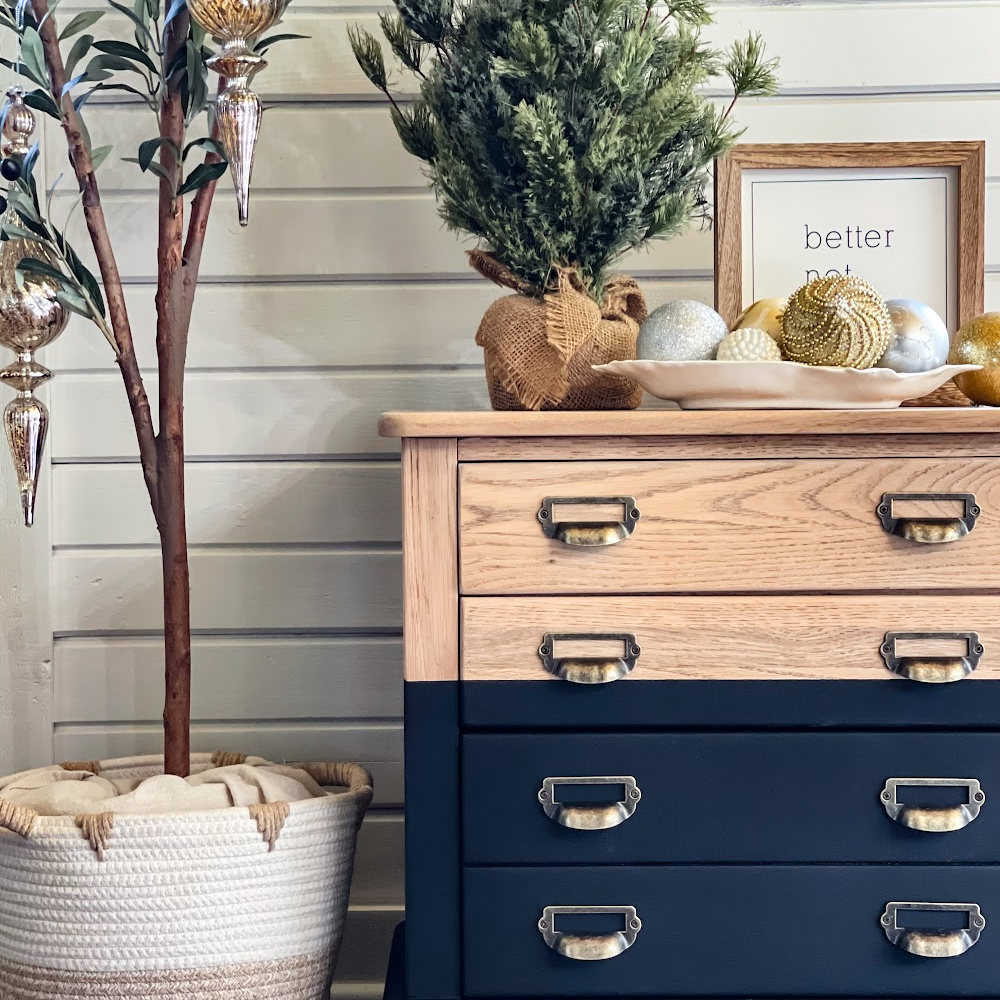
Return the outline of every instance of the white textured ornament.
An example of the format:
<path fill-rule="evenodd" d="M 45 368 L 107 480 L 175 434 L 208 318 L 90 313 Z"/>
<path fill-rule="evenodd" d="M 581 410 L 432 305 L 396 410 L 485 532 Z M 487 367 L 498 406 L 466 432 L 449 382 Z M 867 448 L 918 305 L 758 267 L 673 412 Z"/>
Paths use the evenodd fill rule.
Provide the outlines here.
<path fill-rule="evenodd" d="M 770 335 L 763 330 L 754 328 L 740 328 L 726 335 L 718 346 L 717 361 L 749 362 L 754 361 L 781 361 L 781 348 Z"/>
<path fill-rule="evenodd" d="M 909 373 L 930 371 L 945 364 L 950 350 L 950 340 L 947 328 L 940 316 L 926 304 L 913 299 L 894 299 L 886 302 L 894 329 L 894 334 L 886 351 L 880 360 L 876 363 L 876 367 L 889 368 L 900 373 Z"/>
<path fill-rule="evenodd" d="M 639 360 L 681 361 L 714 359 L 719 345 L 728 332 L 727 324 L 716 311 L 703 303 L 691 300 L 678 300 L 661 306 L 653 311 L 642 325 L 638 335 L 636 355 Z"/>

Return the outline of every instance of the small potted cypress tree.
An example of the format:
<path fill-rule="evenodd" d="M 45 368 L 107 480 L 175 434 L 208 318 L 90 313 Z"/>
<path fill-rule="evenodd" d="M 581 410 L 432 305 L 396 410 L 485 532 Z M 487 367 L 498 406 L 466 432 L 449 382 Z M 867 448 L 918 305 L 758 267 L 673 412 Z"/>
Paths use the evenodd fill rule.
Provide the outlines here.
<path fill-rule="evenodd" d="M 730 115 L 737 98 L 775 92 L 775 61 L 766 59 L 760 37 L 752 34 L 722 54 L 703 43 L 700 32 L 712 21 L 705 0 L 395 0 L 396 13 L 380 15 L 384 39 L 403 72 L 402 96 L 393 92 L 380 41 L 357 26 L 351 29 L 352 48 L 365 75 L 389 100 L 392 119 L 405 150 L 423 160 L 446 225 L 479 241 L 469 260 L 479 273 L 517 294 L 499 299 L 485 314 L 476 339 L 484 349 L 491 403 L 498 409 L 616 409 L 637 407 L 642 393 L 634 380 L 593 372 L 590 365 L 634 357 L 636 334 L 647 312 L 643 295 L 633 279 L 611 273 L 624 254 L 653 240 L 670 238 L 710 212 L 705 193 L 712 161 L 731 147 L 740 134 Z M 701 93 L 702 86 L 721 73 L 732 83 L 732 98 L 721 108 Z"/>

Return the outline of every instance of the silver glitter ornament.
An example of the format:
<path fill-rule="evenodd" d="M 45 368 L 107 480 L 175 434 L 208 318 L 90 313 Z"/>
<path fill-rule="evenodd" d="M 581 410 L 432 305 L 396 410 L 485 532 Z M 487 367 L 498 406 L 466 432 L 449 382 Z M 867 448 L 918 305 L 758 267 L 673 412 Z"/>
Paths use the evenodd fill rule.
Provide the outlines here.
<path fill-rule="evenodd" d="M 651 312 L 639 331 L 636 350 L 637 360 L 680 361 L 711 360 L 715 358 L 719 344 L 729 331 L 724 319 L 712 308 L 700 302 L 691 300 L 680 300 L 665 304 Z"/>
<path fill-rule="evenodd" d="M 894 299 L 886 302 L 894 329 L 894 334 L 886 351 L 875 367 L 888 368 L 900 373 L 912 373 L 930 371 L 942 366 L 947 362 L 950 345 L 948 330 L 940 316 L 926 304 L 912 299 Z"/>

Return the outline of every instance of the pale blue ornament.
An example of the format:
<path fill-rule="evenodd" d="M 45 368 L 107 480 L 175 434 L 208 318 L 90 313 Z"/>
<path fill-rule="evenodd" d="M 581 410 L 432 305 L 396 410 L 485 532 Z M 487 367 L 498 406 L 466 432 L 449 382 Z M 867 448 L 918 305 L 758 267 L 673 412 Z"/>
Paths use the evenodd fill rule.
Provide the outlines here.
<path fill-rule="evenodd" d="M 886 351 L 875 367 L 888 368 L 900 373 L 913 373 L 933 370 L 945 364 L 950 350 L 950 340 L 947 328 L 938 314 L 924 303 L 911 299 L 894 299 L 886 302 L 894 328 L 894 335 Z"/>
<path fill-rule="evenodd" d="M 678 300 L 659 307 L 651 312 L 641 327 L 637 339 L 636 356 L 638 360 L 677 361 L 711 360 L 715 358 L 719 344 L 729 331 L 724 319 L 712 308 L 700 302 L 691 300 Z"/>

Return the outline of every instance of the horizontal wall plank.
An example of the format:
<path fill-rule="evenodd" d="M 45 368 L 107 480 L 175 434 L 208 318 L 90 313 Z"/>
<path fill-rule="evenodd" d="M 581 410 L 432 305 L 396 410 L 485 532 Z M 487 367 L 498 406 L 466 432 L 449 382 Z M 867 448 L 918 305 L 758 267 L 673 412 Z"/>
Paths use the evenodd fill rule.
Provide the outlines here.
<path fill-rule="evenodd" d="M 204 279 L 394 275 L 420 277 L 470 274 L 465 251 L 475 246 L 473 238 L 448 231 L 438 216 L 433 195 L 423 191 L 411 193 L 334 194 L 309 192 L 259 193 L 252 202 L 249 229 L 239 227 L 234 205 L 224 206 L 221 199 L 209 222 L 201 268 Z M 137 281 L 155 278 L 155 250 L 152 238 L 156 202 L 152 194 L 117 194 L 102 200 L 123 277 Z M 712 268 L 712 234 L 707 228 L 695 226 L 673 240 L 656 242 L 624 259 L 620 269 L 637 274 L 660 274 Z M 85 258 L 92 256 L 84 222 L 76 213 L 69 227 L 70 239 Z"/>
<path fill-rule="evenodd" d="M 209 368 L 383 366 L 478 364 L 483 356 L 473 339 L 482 314 L 503 291 L 485 280 L 474 280 L 401 284 L 301 283 L 202 284 L 197 291 L 192 319 L 188 360 L 189 369 Z M 46 364 L 58 373 L 60 369 L 117 371 L 113 353 L 96 327 L 75 316 L 65 334 L 44 352 Z M 125 292 L 140 363 L 149 369 L 156 365 L 154 285 L 129 285 Z"/>
<path fill-rule="evenodd" d="M 942 0 L 938 2 L 772 3 L 736 3 L 715 7 L 716 22 L 705 37 L 723 46 L 753 30 L 762 32 L 770 53 L 781 58 L 781 85 L 786 88 L 814 90 L 848 87 L 891 91 L 919 87 L 964 88 L 995 85 L 993 39 L 1000 35 L 1000 4 L 994 0 Z M 308 41 L 278 45 L 268 53 L 269 67 L 256 78 L 255 84 L 266 97 L 301 98 L 334 95 L 372 96 L 377 93 L 358 68 L 347 40 L 347 26 L 355 22 L 377 31 L 377 21 L 372 14 L 310 11 L 296 13 L 294 4 L 284 19 L 283 29 L 311 36 Z M 886 58 L 887 51 L 907 54 L 905 58 Z M 951 39 L 961 39 L 961 44 L 942 44 Z"/>
<path fill-rule="evenodd" d="M 425 188 L 426 182 L 421 169 L 422 161 L 404 152 L 390 119 L 388 102 L 342 106 L 276 105 L 266 110 L 255 156 L 252 181 L 254 191 L 316 189 Z M 149 172 L 143 173 L 137 164 L 124 162 L 121 157 L 135 157 L 139 144 L 153 134 L 155 126 L 148 110 L 143 105 L 93 107 L 88 122 L 95 146 L 113 144 L 113 152 L 99 169 L 102 193 L 117 191 L 154 191 L 158 179 Z M 219 189 L 219 211 L 231 206 L 232 196 L 228 175 Z M 54 155 L 47 164 L 49 185 L 65 167 L 65 163 Z M 192 156 L 188 169 L 199 161 Z"/>
<path fill-rule="evenodd" d="M 381 1000 L 381 989 L 384 984 L 384 975 L 387 965 L 392 936 L 397 925 L 403 920 L 402 891 L 400 886 L 400 905 L 383 907 L 364 907 L 354 906 L 349 910 L 344 934 L 338 959 L 334 990 L 336 995 L 346 997 L 350 995 L 345 991 L 353 985 L 357 986 L 367 981 L 376 983 L 378 988 L 377 999 Z"/>
<path fill-rule="evenodd" d="M 354 880 L 350 901 L 355 904 L 382 906 L 397 905 L 402 901 L 403 873 L 403 839 L 404 831 L 403 816 L 391 813 L 383 814 L 376 811 L 367 813 L 358 842 Z"/>
<path fill-rule="evenodd" d="M 387 103 L 343 105 L 277 105 L 269 110 L 255 158 L 253 181 L 254 191 L 415 189 L 427 187 L 418 160 L 403 150 L 391 122 Z M 962 95 L 843 96 L 779 97 L 747 101 L 739 106 L 739 121 L 747 127 L 746 142 L 786 142 L 987 140 L 987 173 L 1000 176 L 1000 95 L 994 92 Z M 134 156 L 139 143 L 150 136 L 149 114 L 144 108 L 108 106 L 91 116 L 95 145 L 114 143 L 115 150 L 99 172 L 102 192 L 151 191 L 157 179 L 119 157 Z M 66 165 L 54 155 L 48 163 L 49 184 Z"/>
<path fill-rule="evenodd" d="M 402 726 L 398 724 L 366 725 L 347 725 L 328 722 L 300 723 L 259 723 L 252 725 L 237 723 L 193 724 L 192 729 L 192 748 L 196 751 L 226 750 L 252 753 L 278 762 L 301 760 L 343 760 L 358 762 L 372 773 L 375 786 L 375 804 L 384 807 L 401 805 L 403 798 L 402 767 Z M 54 754 L 56 760 L 91 760 L 157 753 L 162 750 L 162 726 L 153 723 L 117 725 L 55 725 Z M 34 762 L 35 766 L 52 763 L 46 760 Z"/>
<path fill-rule="evenodd" d="M 192 642 L 192 701 L 195 720 L 313 719 L 318 718 L 358 719 L 402 716 L 402 640 L 397 638 L 323 637 L 198 637 Z M 153 637 L 100 639 L 59 639 L 55 643 L 53 719 L 60 723 L 153 721 L 161 717 L 163 700 L 163 640 Z"/>
<path fill-rule="evenodd" d="M 188 536 L 190 544 L 307 544 L 397 542 L 401 541 L 399 469 L 395 463 L 279 462 L 229 462 L 221 463 L 193 463 L 187 468 L 186 485 Z M 141 471 L 133 464 L 57 465 L 52 468 L 52 534 L 54 547 L 155 544 L 159 543 Z"/>
<path fill-rule="evenodd" d="M 470 274 L 472 280 L 415 282 L 406 284 L 304 283 L 203 284 L 195 300 L 188 359 L 189 369 L 375 366 L 442 366 L 480 364 L 483 353 L 473 340 L 482 315 L 503 290 Z M 44 352 L 46 364 L 55 369 L 118 371 L 111 351 L 96 327 L 75 316 L 65 334 Z M 153 285 L 127 286 L 126 293 L 140 363 L 148 368 L 156 365 Z M 640 281 L 651 307 L 677 297 L 713 302 L 712 280 L 646 278 Z"/>
<path fill-rule="evenodd" d="M 446 231 L 438 217 L 433 197 L 427 193 L 355 195 L 293 194 L 258 194 L 252 210 L 250 228 L 241 232 L 234 213 L 215 211 L 209 226 L 202 267 L 205 277 L 225 279 L 342 276 L 348 278 L 379 274 L 416 277 L 468 275 L 465 251 L 474 245 L 472 239 Z M 150 235 L 156 201 L 140 195 L 112 195 L 105 199 L 105 210 L 123 274 L 132 279 L 148 280 L 154 275 L 155 254 Z M 652 242 L 647 249 L 627 255 L 620 270 L 640 276 L 705 272 L 713 267 L 713 234 L 707 227 L 694 226 L 672 240 Z M 1000 264 L 1000 228 L 988 224 L 998 208 L 1000 181 L 986 186 L 986 264 Z M 71 224 L 71 236 L 85 257 L 88 246 L 78 212 Z M 447 308 L 442 306 L 442 322 L 447 322 Z"/>
<path fill-rule="evenodd" d="M 337 551 L 280 549 L 196 549 L 191 553 L 192 625 L 197 630 L 264 632 L 269 630 L 394 629 L 401 628 L 401 558 L 397 551 Z M 83 550 L 60 550 L 53 555 L 51 574 L 52 627 L 55 633 L 145 631 L 162 628 L 161 572 L 159 550 Z"/>
<path fill-rule="evenodd" d="M 347 374 L 306 373 L 192 374 L 186 380 L 187 453 L 189 458 L 221 456 L 270 456 L 361 455 L 398 453 L 399 441 L 378 437 L 376 420 L 383 410 L 432 409 L 465 410 L 487 407 L 485 380 L 479 371 L 447 373 Z M 133 428 L 119 375 L 67 375 L 54 380 L 51 387 L 51 455 L 55 461 L 130 458 L 138 454 Z M 155 383 L 150 382 L 149 393 L 155 394 Z"/>

